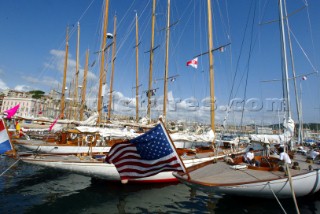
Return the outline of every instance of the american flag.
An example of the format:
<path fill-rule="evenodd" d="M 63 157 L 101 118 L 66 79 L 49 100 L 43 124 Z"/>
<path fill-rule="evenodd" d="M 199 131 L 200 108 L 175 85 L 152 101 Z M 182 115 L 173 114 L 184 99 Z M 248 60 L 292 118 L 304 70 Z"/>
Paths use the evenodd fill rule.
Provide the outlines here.
<path fill-rule="evenodd" d="M 180 160 L 170 139 L 161 123 L 144 134 L 131 140 L 113 145 L 106 159 L 107 162 L 115 165 L 119 173 L 122 180 L 134 179 L 152 176 L 164 171 L 185 171 L 183 165 Z"/>

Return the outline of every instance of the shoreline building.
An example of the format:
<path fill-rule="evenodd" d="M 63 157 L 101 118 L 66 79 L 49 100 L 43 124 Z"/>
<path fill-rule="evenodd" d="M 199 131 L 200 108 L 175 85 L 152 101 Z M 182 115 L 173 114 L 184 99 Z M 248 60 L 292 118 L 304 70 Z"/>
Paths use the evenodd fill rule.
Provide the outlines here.
<path fill-rule="evenodd" d="M 32 118 L 42 117 L 55 118 L 59 113 L 60 105 L 59 94 L 53 91 L 50 91 L 49 95 L 43 95 L 40 99 L 33 98 L 33 94 L 29 92 L 24 92 L 8 89 L 4 91 L 3 90 L 1 106 L 1 113 L 19 104 L 21 104 L 16 114 L 17 116 L 24 117 L 34 117 Z"/>

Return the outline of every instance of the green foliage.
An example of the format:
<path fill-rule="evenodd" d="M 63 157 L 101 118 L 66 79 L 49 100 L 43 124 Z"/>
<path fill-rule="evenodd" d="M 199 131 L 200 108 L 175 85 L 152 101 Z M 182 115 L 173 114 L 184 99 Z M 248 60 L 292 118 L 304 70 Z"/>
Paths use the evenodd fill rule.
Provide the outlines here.
<path fill-rule="evenodd" d="M 37 99 L 39 99 L 46 93 L 40 90 L 32 90 L 34 91 L 29 91 L 30 94 L 32 94 L 32 98 Z"/>
<path fill-rule="evenodd" d="M 304 123 L 303 126 L 304 129 L 309 129 L 313 131 L 318 131 L 320 128 L 320 124 L 318 123 Z M 297 128 L 300 126 L 297 124 L 296 127 Z"/>

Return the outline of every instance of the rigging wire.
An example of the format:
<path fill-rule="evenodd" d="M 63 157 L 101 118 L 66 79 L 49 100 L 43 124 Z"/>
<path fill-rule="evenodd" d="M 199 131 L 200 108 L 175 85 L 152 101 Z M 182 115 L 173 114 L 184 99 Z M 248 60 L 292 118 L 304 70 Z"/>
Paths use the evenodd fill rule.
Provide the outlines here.
<path fill-rule="evenodd" d="M 246 78 L 245 82 L 244 93 L 244 98 L 243 109 L 241 113 L 240 127 L 242 127 L 244 114 L 245 108 L 245 104 L 247 96 L 247 88 L 249 76 L 250 67 L 249 65 L 251 60 L 251 56 L 253 45 L 253 41 L 252 37 L 253 37 L 254 26 L 256 14 L 256 6 L 257 4 L 255 0 L 255 2 L 253 16 L 252 22 L 251 33 L 251 37 L 249 50 L 249 54 L 247 64 Z"/>
<path fill-rule="evenodd" d="M 278 198 L 274 192 L 271 187 L 270 182 L 268 182 L 268 185 L 270 189 L 278 203 L 282 210 L 285 214 L 287 213 L 281 203 Z"/>
<path fill-rule="evenodd" d="M 134 4 L 136 1 L 137 0 L 134 0 L 134 2 L 133 0 L 131 4 L 123 16 L 121 20 L 120 18 L 119 24 L 118 22 L 117 26 L 119 29 L 122 25 L 123 20 L 124 22 L 124 18 L 128 16 L 129 11 L 132 11 L 132 8 Z M 134 20 L 133 18 L 132 20 Z"/>
<path fill-rule="evenodd" d="M 84 11 L 80 16 L 80 17 L 77 22 L 80 22 L 87 12 L 92 5 L 95 0 L 92 0 L 85 10 Z M 38 78 L 41 78 L 43 76 L 44 72 L 46 72 L 48 69 L 47 65 L 45 68 L 41 70 L 39 75 Z M 54 57 L 53 57 L 49 63 L 48 62 L 49 68 L 53 63 L 57 63 L 58 59 Z M 65 43 L 65 38 L 62 43 L 60 45 L 58 49 L 59 51 L 62 48 Z M 76 28 L 74 28 L 74 24 L 70 33 L 70 38 L 72 34 L 75 32 Z"/>
<path fill-rule="evenodd" d="M 236 66 L 235 73 L 232 80 L 231 88 L 228 100 L 227 107 L 226 115 L 225 115 L 223 123 L 224 127 L 226 124 L 226 122 L 228 118 L 228 116 L 231 110 L 231 104 L 230 102 L 232 97 L 236 95 L 237 93 L 238 92 L 234 92 L 235 82 L 236 84 L 236 78 L 239 72 L 240 60 L 242 52 L 244 51 L 245 35 L 248 29 L 250 15 L 253 8 L 253 3 L 256 1 L 252 0 L 251 3 L 249 11 L 247 18 L 246 23 L 244 30 L 244 33 L 240 48 L 240 53 L 236 63 Z M 239 84 L 240 86 L 240 83 Z"/>
<path fill-rule="evenodd" d="M 309 8 L 307 0 L 304 0 L 305 5 L 307 9 L 308 25 L 309 25 L 310 37 L 313 49 L 314 54 L 313 52 L 314 58 L 313 56 L 314 60 L 316 55 L 315 48 L 313 33 L 311 22 Z M 317 67 L 319 67 L 318 65 Z"/>
<path fill-rule="evenodd" d="M 17 159 L 19 160 L 17 160 L 10 166 L 4 171 L 0 174 L 0 178 L 1 177 L 10 169 L 20 161 L 20 158 Z"/>
<path fill-rule="evenodd" d="M 313 69 L 314 71 L 318 72 L 317 70 L 311 61 L 306 52 L 301 45 L 299 41 L 298 41 L 296 36 L 295 35 L 291 30 L 292 29 L 289 29 L 291 34 L 292 34 L 293 37 L 300 48 L 302 52 L 306 58 L 310 65 Z"/>

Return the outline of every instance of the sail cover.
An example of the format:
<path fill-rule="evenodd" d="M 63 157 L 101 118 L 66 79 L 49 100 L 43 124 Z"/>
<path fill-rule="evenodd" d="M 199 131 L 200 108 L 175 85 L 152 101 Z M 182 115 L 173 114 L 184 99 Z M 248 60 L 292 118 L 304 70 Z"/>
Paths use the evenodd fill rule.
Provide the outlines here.
<path fill-rule="evenodd" d="M 283 125 L 284 127 L 284 133 L 279 135 L 271 134 L 273 135 L 261 134 L 254 134 L 250 135 L 250 137 L 251 141 L 263 143 L 268 144 L 282 144 L 290 142 L 294 134 L 294 122 L 292 118 L 287 119 L 289 120 L 284 119 Z"/>

